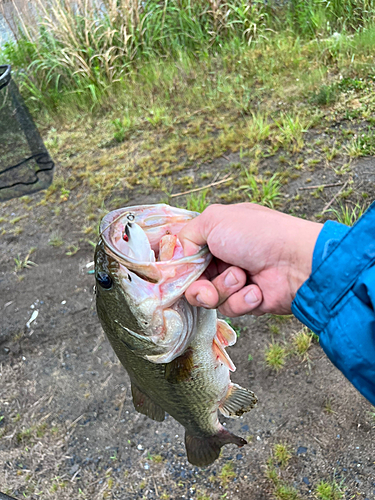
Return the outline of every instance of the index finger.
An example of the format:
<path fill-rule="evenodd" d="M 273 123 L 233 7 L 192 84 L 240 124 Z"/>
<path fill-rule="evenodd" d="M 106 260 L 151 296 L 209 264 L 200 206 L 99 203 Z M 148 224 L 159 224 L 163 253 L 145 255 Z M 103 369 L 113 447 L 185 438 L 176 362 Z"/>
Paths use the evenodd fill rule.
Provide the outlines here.
<path fill-rule="evenodd" d="M 195 218 L 188 222 L 178 235 L 179 240 L 183 248 L 185 256 L 193 255 L 198 252 L 205 243 L 206 245 L 209 232 L 209 228 L 207 222 L 207 213 L 210 207 L 209 206 L 204 212 Z"/>

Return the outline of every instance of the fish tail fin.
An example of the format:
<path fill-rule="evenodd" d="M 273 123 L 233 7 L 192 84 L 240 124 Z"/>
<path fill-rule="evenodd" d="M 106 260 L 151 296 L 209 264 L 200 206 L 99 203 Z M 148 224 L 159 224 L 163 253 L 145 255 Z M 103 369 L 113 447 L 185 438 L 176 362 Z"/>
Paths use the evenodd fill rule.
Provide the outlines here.
<path fill-rule="evenodd" d="M 240 447 L 244 446 L 247 442 L 246 440 L 229 432 L 223 428 L 215 435 L 207 437 L 204 437 L 191 435 L 187 433 L 185 435 L 185 442 L 187 457 L 190 463 L 197 466 L 202 467 L 210 465 L 219 457 L 220 453 L 221 447 L 227 444 L 233 443 Z"/>
<path fill-rule="evenodd" d="M 230 384 L 228 391 L 225 398 L 222 402 L 219 407 L 220 411 L 224 416 L 229 417 L 238 417 L 251 410 L 255 406 L 257 402 L 257 398 L 255 394 L 251 391 L 240 386 L 236 384 Z"/>

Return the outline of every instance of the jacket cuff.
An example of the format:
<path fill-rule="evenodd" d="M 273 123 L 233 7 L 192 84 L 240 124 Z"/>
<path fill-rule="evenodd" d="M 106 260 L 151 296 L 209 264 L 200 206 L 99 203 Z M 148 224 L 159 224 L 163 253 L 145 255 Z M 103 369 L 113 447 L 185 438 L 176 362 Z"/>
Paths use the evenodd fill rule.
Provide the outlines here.
<path fill-rule="evenodd" d="M 319 235 L 314 249 L 312 265 L 312 273 L 314 273 L 321 263 L 327 256 L 330 253 L 337 247 L 340 242 L 348 232 L 350 228 L 344 225 L 334 221 L 327 221 L 324 225 Z"/>
<path fill-rule="evenodd" d="M 352 289 L 360 274 L 375 262 L 375 245 L 373 220 L 375 213 L 375 202 L 351 229 L 335 222 L 328 221 L 324 226 L 318 238 L 313 255 L 313 272 L 307 281 L 300 287 L 292 304 L 292 312 L 303 323 L 319 335 L 326 326 L 332 315 L 336 314 L 342 303 L 346 299 L 348 291 Z"/>

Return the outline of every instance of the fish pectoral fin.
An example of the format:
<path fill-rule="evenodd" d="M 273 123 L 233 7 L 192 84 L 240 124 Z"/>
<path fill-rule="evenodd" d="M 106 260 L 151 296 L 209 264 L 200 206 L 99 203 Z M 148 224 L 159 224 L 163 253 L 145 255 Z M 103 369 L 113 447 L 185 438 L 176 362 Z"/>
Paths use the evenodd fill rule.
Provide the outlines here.
<path fill-rule="evenodd" d="M 218 340 L 224 347 L 229 346 L 231 346 L 235 344 L 237 340 L 237 336 L 235 331 L 233 329 L 226 321 L 219 319 L 217 321 L 217 329 L 216 336 Z"/>
<path fill-rule="evenodd" d="M 152 419 L 156 421 L 163 421 L 165 418 L 165 411 L 148 396 L 138 389 L 138 387 L 131 383 L 131 390 L 133 399 L 133 403 L 136 411 L 147 416 Z"/>
<path fill-rule="evenodd" d="M 177 384 L 189 380 L 191 377 L 194 366 L 193 354 L 193 350 L 190 346 L 182 355 L 176 358 L 165 366 L 165 378 L 168 382 L 172 384 Z"/>
<path fill-rule="evenodd" d="M 193 465 L 200 467 L 208 466 L 214 462 L 219 457 L 220 453 L 221 447 L 227 444 L 233 443 L 240 447 L 244 446 L 247 442 L 246 440 L 229 432 L 223 428 L 215 435 L 206 437 L 191 435 L 187 433 L 185 435 L 185 443 L 188 461 Z"/>
<path fill-rule="evenodd" d="M 219 409 L 222 414 L 227 417 L 240 417 L 245 413 L 251 410 L 255 406 L 257 402 L 257 398 L 255 394 L 251 391 L 240 386 L 236 384 L 231 384 L 228 390 L 227 394 L 225 398 L 219 406 Z"/>

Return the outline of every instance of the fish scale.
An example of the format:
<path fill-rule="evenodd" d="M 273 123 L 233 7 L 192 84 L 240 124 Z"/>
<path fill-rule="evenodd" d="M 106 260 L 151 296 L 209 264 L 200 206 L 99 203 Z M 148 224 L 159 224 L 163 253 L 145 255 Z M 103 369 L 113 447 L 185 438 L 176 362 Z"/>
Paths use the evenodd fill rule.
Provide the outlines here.
<path fill-rule="evenodd" d="M 185 427 L 185 442 L 188 460 L 196 466 L 207 466 L 219 457 L 221 446 L 231 443 L 241 446 L 247 443 L 244 439 L 229 432 L 219 422 L 218 409 L 226 416 L 239 416 L 254 407 L 257 400 L 254 393 L 230 382 L 230 374 L 235 368 L 225 351 L 226 346 L 231 345 L 236 341 L 236 336 L 230 326 L 217 318 L 216 310 L 192 307 L 183 296 L 187 287 L 201 275 L 209 264 L 212 257 L 206 247 L 192 257 L 179 257 L 182 252 L 174 252 L 170 245 L 178 244 L 178 233 L 184 225 L 198 214 L 166 205 L 127 207 L 111 212 L 104 217 L 100 227 L 101 238 L 95 251 L 96 301 L 98 316 L 105 332 L 116 354 L 127 371 L 131 380 L 133 401 L 136 410 L 157 421 L 163 420 L 166 412 Z M 157 244 L 166 245 L 165 235 L 173 235 L 177 238 L 168 238 L 168 247 L 163 254 L 168 260 L 158 260 L 153 256 L 158 254 Z M 129 213 L 132 221 L 129 225 Z"/>

